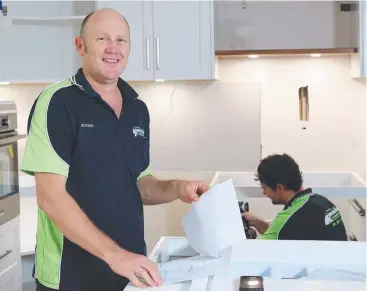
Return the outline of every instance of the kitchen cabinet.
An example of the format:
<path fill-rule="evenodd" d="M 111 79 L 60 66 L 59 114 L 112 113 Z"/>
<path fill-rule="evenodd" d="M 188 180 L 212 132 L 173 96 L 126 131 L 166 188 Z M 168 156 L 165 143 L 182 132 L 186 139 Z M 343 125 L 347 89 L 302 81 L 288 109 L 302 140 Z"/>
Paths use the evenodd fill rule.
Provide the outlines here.
<path fill-rule="evenodd" d="M 349 48 L 357 46 L 357 34 L 355 30 L 355 20 L 358 15 L 357 11 L 344 12 L 340 11 L 340 1 L 236 1 L 223 0 L 215 2 L 215 50 L 273 50 Z"/>
<path fill-rule="evenodd" d="M 61 2 L 46 2 L 42 1 L 38 2 L 30 1 L 8 1 L 4 0 L 2 4 L 8 8 L 7 16 L 0 15 L 1 19 L 9 18 L 13 19 L 13 25 L 9 27 L 0 28 L 1 37 L 0 42 L 1 51 L 0 58 L 0 82 L 45 82 L 58 80 L 62 74 L 62 60 L 61 56 L 63 52 L 62 44 L 63 40 L 59 38 L 62 27 L 45 25 L 36 21 L 29 21 L 29 19 L 40 19 L 59 15 Z M 23 18 L 25 21 L 18 22 Z M 61 45 L 56 45 L 58 41 Z"/>
<path fill-rule="evenodd" d="M 85 16 L 96 8 L 110 7 L 116 9 L 126 17 L 130 25 L 132 42 L 129 64 L 122 76 L 126 81 L 153 81 L 158 79 L 171 80 L 211 80 L 214 76 L 214 66 L 213 9 L 211 1 L 133 1 L 57 1 L 53 2 L 15 1 L 6 1 L 2 4 L 8 8 L 7 16 L 0 15 L 1 19 L 12 18 L 12 27 L 0 27 L 2 36 L 0 40 L 2 51 L 0 58 L 0 82 L 39 83 L 46 83 L 58 81 L 72 76 L 81 65 L 81 59 L 77 53 L 74 43 L 74 37 L 78 35 L 81 23 Z"/>
<path fill-rule="evenodd" d="M 21 291 L 21 284 L 22 280 L 21 275 L 21 267 L 20 244 L 19 217 L 17 217 L 1 225 L 0 226 L 0 291 Z"/>
<path fill-rule="evenodd" d="M 137 81 L 149 81 L 161 79 L 166 80 L 189 80 L 212 79 L 214 75 L 214 44 L 212 26 L 212 1 L 148 1 L 140 0 L 138 1 L 98 1 L 97 8 L 107 7 L 114 8 L 125 16 L 131 27 L 131 54 L 128 66 L 123 76 L 126 80 Z"/>

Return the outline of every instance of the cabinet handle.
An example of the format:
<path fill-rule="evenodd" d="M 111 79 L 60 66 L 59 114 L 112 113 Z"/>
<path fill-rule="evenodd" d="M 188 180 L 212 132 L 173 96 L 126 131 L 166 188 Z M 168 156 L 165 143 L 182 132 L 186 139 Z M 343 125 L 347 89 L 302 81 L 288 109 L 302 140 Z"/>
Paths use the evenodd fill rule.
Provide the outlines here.
<path fill-rule="evenodd" d="M 159 70 L 160 70 L 160 41 L 158 36 L 156 39 L 156 69 Z"/>
<path fill-rule="evenodd" d="M 354 234 L 353 234 L 349 236 L 349 240 L 352 241 L 358 241 L 356 237 L 355 238 Z"/>
<path fill-rule="evenodd" d="M 10 254 L 11 252 L 12 254 L 12 250 L 7 250 L 5 253 L 0 256 L 0 260 L 4 258 Z"/>
<path fill-rule="evenodd" d="M 365 210 L 363 206 L 357 201 L 359 200 L 353 199 L 348 199 L 349 202 L 357 213 L 362 217 L 365 217 Z"/>
<path fill-rule="evenodd" d="M 146 58 L 147 66 L 147 70 L 150 70 L 150 38 L 146 38 Z"/>

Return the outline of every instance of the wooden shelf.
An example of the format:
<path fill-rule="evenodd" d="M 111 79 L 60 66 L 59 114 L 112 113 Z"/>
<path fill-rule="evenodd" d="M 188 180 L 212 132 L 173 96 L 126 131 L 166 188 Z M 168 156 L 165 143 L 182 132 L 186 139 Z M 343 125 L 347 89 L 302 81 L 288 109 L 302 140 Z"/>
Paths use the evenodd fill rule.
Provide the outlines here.
<path fill-rule="evenodd" d="M 236 56 L 257 55 L 294 55 L 317 54 L 349 54 L 358 52 L 358 48 L 342 48 L 318 49 L 290 49 L 268 50 L 216 50 L 215 53 L 216 56 Z"/>

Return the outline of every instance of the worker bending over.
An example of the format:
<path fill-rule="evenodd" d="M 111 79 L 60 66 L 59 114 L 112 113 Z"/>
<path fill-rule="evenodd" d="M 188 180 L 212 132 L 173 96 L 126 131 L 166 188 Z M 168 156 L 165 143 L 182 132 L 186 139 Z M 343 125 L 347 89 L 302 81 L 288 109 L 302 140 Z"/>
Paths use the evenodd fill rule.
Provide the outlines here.
<path fill-rule="evenodd" d="M 270 223 L 257 217 L 250 212 L 246 212 L 242 214 L 247 220 L 250 226 L 254 227 L 261 234 L 260 239 L 297 240 L 314 240 L 337 241 L 346 241 L 347 237 L 346 230 L 340 213 L 336 206 L 325 197 L 312 192 L 312 188 L 302 188 L 303 180 L 298 164 L 288 155 L 285 154 L 281 155 L 271 155 L 262 160 L 257 170 L 257 179 L 261 184 L 264 195 L 270 199 L 274 205 L 285 205 L 284 209 L 276 215 L 275 219 Z"/>

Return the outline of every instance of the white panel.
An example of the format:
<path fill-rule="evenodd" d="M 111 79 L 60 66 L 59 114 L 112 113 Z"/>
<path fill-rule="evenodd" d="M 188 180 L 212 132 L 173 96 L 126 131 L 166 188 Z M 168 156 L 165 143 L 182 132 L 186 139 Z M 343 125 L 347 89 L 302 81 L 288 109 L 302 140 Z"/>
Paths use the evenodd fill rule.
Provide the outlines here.
<path fill-rule="evenodd" d="M 155 114 L 151 116 L 151 152 L 152 168 L 159 170 L 202 171 L 245 171 L 254 172 L 260 160 L 261 93 L 259 84 L 242 84 L 238 83 L 230 84 L 219 82 L 209 84 L 190 84 L 190 94 L 188 94 L 186 85 L 176 85 L 172 91 L 168 94 L 145 99 L 148 106 Z M 168 112 L 160 114 L 157 107 L 163 108 L 164 104 L 171 104 Z"/>
<path fill-rule="evenodd" d="M 337 5 L 332 1 L 227 1 L 215 1 L 215 49 L 231 49 L 255 50 L 260 49 L 295 49 L 344 47 L 349 40 L 344 37 L 345 34 L 350 34 L 350 25 L 347 19 L 342 19 L 340 24 L 344 30 L 335 31 L 335 26 L 337 11 Z M 335 37 L 338 32 L 342 37 Z M 346 22 L 349 26 L 345 27 Z"/>

